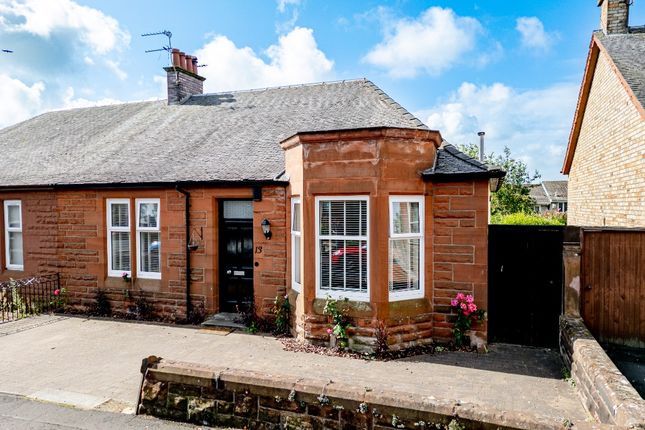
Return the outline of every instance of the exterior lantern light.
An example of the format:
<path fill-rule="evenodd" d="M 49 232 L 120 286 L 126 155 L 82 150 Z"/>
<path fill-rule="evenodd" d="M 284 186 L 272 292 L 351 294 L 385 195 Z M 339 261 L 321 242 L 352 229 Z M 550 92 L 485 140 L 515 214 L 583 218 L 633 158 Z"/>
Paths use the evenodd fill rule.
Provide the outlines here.
<path fill-rule="evenodd" d="M 261 225 L 262 231 L 264 235 L 267 240 L 270 240 L 272 236 L 271 227 L 270 221 L 266 218 L 262 220 Z"/>

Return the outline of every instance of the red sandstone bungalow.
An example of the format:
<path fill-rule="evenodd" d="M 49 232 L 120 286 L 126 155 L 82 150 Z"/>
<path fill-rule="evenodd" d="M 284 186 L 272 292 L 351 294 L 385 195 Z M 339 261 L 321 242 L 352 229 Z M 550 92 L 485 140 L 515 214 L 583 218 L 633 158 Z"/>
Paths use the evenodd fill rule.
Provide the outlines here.
<path fill-rule="evenodd" d="M 3 224 L 0 280 L 58 272 L 74 306 L 90 306 L 99 288 L 107 293 L 114 309 L 124 308 L 133 295 L 144 295 L 162 316 L 182 318 L 194 307 L 203 305 L 208 313 L 233 312 L 241 305 L 253 305 L 264 313 L 277 295 L 288 294 L 294 314 L 293 333 L 304 340 L 323 341 L 328 337 L 322 309 L 326 296 L 350 299 L 354 347 L 369 346 L 378 322 L 385 322 L 396 348 L 451 337 L 449 301 L 459 291 L 472 293 L 480 307 L 487 308 L 487 230 L 489 207 L 489 182 L 504 175 L 460 153 L 367 79 L 202 95 L 203 77 L 197 75 L 196 62 L 187 61 L 177 51 L 167 72 L 168 100 L 50 112 L 0 131 L 0 195 Z M 485 342 L 485 325 L 476 334 Z"/>

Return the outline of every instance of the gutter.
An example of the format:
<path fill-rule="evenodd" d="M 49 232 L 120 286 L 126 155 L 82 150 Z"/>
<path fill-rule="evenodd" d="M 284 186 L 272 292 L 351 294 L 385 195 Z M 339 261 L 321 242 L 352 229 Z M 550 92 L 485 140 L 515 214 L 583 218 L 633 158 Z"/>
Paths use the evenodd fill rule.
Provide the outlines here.
<path fill-rule="evenodd" d="M 277 180 L 241 180 L 237 181 L 233 180 L 192 181 L 159 182 L 127 183 L 94 183 L 60 184 L 22 185 L 0 185 L 0 191 L 10 192 L 11 191 L 41 191 L 70 190 L 131 189 L 150 189 L 182 187 L 191 186 L 232 188 L 239 187 L 268 186 L 286 186 L 290 183 L 286 180 Z"/>
<path fill-rule="evenodd" d="M 177 184 L 174 189 L 185 196 L 185 235 L 186 239 L 185 252 L 186 292 L 186 320 L 188 321 L 190 317 L 192 308 L 190 295 L 191 275 L 191 269 L 190 250 L 189 246 L 190 242 L 190 193 L 182 188 Z"/>

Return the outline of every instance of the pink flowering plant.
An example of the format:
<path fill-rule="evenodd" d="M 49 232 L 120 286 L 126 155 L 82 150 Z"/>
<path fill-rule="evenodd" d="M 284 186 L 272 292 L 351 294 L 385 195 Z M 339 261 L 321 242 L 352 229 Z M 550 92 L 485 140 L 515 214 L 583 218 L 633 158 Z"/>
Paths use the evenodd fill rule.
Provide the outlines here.
<path fill-rule="evenodd" d="M 347 331 L 350 326 L 350 321 L 347 315 L 348 309 L 348 299 L 346 298 L 341 300 L 341 302 L 328 296 L 324 308 L 323 313 L 329 317 L 331 326 L 327 328 L 327 334 L 336 336 L 337 342 L 337 347 L 342 350 L 346 349 L 349 345 L 348 340 L 348 333 Z"/>
<path fill-rule="evenodd" d="M 127 282 L 131 282 L 131 277 L 129 273 L 127 272 L 123 272 L 121 276 L 124 281 Z"/>
<path fill-rule="evenodd" d="M 457 318 L 453 329 L 453 333 L 455 340 L 456 347 L 462 347 L 466 338 L 466 332 L 471 328 L 473 321 L 483 321 L 486 312 L 482 309 L 478 309 L 477 305 L 474 302 L 474 297 L 471 295 L 466 295 L 460 292 L 452 299 L 450 304 L 453 311 L 457 312 Z"/>
<path fill-rule="evenodd" d="M 58 288 L 53 291 L 53 297 L 50 302 L 50 306 L 55 310 L 64 310 L 67 303 L 67 288 Z"/>

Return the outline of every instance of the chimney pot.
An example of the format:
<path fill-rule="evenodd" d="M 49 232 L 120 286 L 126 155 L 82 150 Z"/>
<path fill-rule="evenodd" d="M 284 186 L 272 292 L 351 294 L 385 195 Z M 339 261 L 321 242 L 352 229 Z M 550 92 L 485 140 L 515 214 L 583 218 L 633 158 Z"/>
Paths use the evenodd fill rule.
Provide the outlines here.
<path fill-rule="evenodd" d="M 190 55 L 186 55 L 185 58 L 186 65 L 185 69 L 190 72 L 192 73 L 193 72 L 192 65 L 192 58 L 194 58 Z"/>
<path fill-rule="evenodd" d="M 197 57 L 193 57 L 192 61 L 193 63 L 193 73 L 198 74 L 198 61 Z"/>
<path fill-rule="evenodd" d="M 173 48 L 171 52 L 172 54 L 172 65 L 176 67 L 178 67 L 180 64 L 180 53 L 179 49 L 175 48 Z"/>
<path fill-rule="evenodd" d="M 179 67 L 185 70 L 186 68 L 186 64 L 185 53 L 183 52 L 181 52 L 179 53 L 180 59 Z"/>

